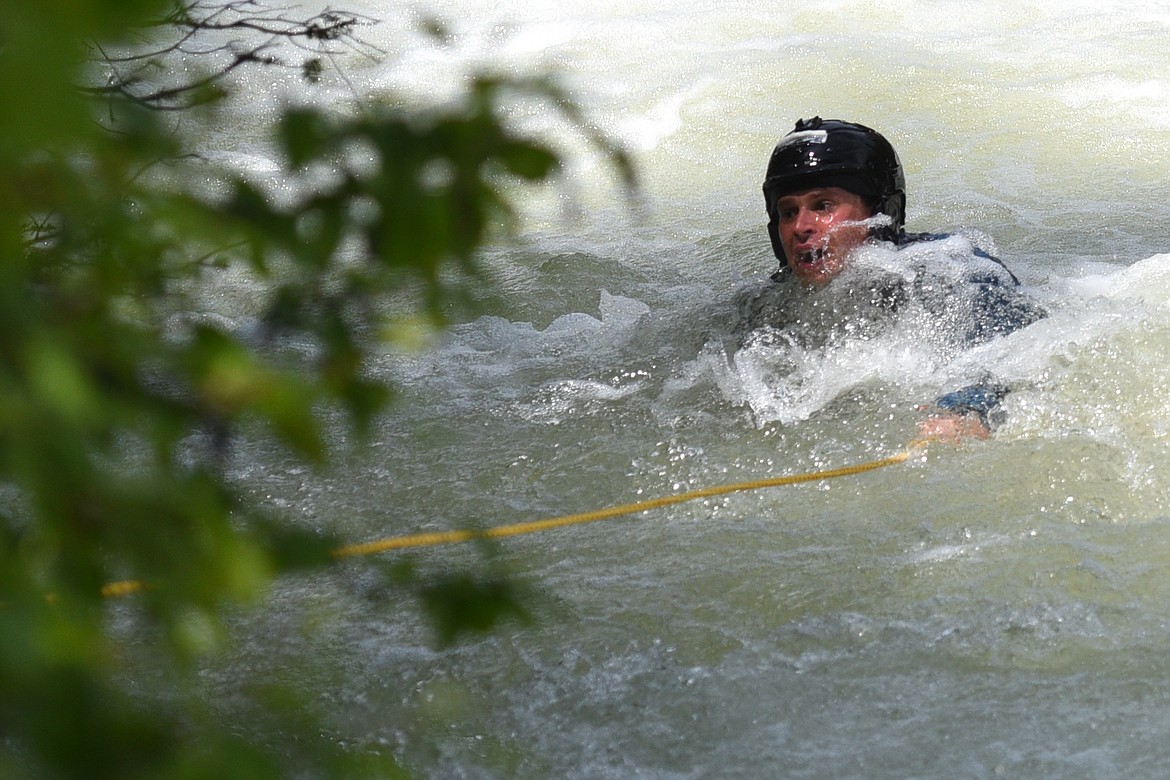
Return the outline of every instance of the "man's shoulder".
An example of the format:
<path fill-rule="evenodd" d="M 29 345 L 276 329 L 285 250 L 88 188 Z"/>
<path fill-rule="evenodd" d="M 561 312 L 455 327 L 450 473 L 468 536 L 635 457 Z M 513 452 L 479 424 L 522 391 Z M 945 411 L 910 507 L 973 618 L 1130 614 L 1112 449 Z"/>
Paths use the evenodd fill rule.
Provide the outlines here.
<path fill-rule="evenodd" d="M 1001 259 L 965 233 L 924 233 L 904 233 L 900 235 L 896 245 L 901 249 L 933 242 L 942 242 L 954 239 L 961 239 L 969 245 L 970 257 L 982 262 L 983 267 L 973 266 L 968 269 L 968 281 L 986 284 L 1005 284 L 1018 287 L 1020 281 Z"/>
<path fill-rule="evenodd" d="M 926 232 L 914 233 L 902 232 L 898 237 L 896 244 L 900 247 L 922 242 L 942 240 L 953 236 L 953 233 L 932 233 Z"/>

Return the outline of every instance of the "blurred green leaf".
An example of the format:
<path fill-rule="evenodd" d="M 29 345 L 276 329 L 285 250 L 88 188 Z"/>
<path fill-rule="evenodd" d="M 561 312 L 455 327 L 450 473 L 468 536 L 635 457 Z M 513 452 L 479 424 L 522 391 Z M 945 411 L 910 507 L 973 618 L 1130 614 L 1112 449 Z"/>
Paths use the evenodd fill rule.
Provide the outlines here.
<path fill-rule="evenodd" d="M 550 79 L 473 78 L 462 99 L 438 106 L 405 108 L 390 99 L 347 112 L 304 107 L 285 111 L 272 128 L 279 168 L 261 180 L 199 157 L 191 128 L 223 121 L 209 105 L 228 89 L 224 74 L 265 62 L 267 40 L 241 40 L 220 50 L 228 65 L 208 69 L 165 41 L 198 34 L 199 19 L 272 19 L 287 12 L 248 2 L 187 3 L 176 0 L 13 0 L 0 6 L 0 307 L 0 694 L 0 775 L 32 778 L 391 777 L 399 773 L 392 759 L 350 753 L 323 737 L 319 724 L 279 687 L 248 692 L 282 738 L 250 740 L 255 724 L 225 719 L 204 701 L 191 673 L 199 661 L 230 648 L 232 619 L 263 596 L 274 578 L 326 565 L 337 542 L 327 530 L 306 530 L 231 475 L 238 446 L 261 438 L 279 442 L 292 459 L 312 467 L 342 464 L 347 444 L 356 447 L 394 394 L 375 371 L 382 350 L 426 343 L 452 304 L 481 282 L 479 250 L 515 228 L 514 184 L 552 181 L 561 168 L 557 149 L 516 129 L 507 119 L 509 100 L 539 100 L 593 140 L 633 183 L 628 157 L 584 122 L 577 108 Z M 456 573 L 428 581 L 407 563 L 388 563 L 393 587 L 414 589 L 444 645 L 512 620 L 530 622 L 533 593 L 508 576 Z M 356 18 L 332 10 L 299 27 L 307 41 L 342 41 Z M 156 687 L 126 691 L 135 663 L 161 669 Z M 135 582 L 123 613 L 101 597 L 104 584 Z M 103 58 L 112 48 L 145 47 L 148 39 L 160 47 L 140 60 Z M 211 298 L 243 279 L 240 305 L 225 312 Z M 202 105 L 190 124 L 162 111 Z M 303 74 L 319 76 L 325 60 L 305 54 Z M 130 624 L 135 641 L 120 645 L 112 626 Z"/>
<path fill-rule="evenodd" d="M 328 128 L 319 112 L 306 109 L 294 109 L 285 113 L 278 126 L 278 137 L 281 142 L 291 168 L 296 169 L 300 168 L 312 160 L 317 159 L 324 153 L 330 134 Z"/>
<path fill-rule="evenodd" d="M 498 576 L 478 577 L 470 573 L 459 573 L 440 577 L 420 588 L 419 595 L 424 608 L 431 618 L 435 627 L 437 641 L 440 646 L 448 646 L 464 635 L 482 634 L 493 630 L 506 621 L 514 621 L 527 625 L 534 620 L 529 607 L 534 595 L 513 579 Z"/>

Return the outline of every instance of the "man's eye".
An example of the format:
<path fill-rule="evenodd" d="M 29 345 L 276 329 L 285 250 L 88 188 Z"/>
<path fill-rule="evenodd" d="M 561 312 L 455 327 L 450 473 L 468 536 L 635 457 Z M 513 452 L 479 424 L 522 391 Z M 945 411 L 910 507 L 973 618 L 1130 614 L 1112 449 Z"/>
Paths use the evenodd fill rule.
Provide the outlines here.
<path fill-rule="evenodd" d="M 817 202 L 814 208 L 819 211 L 830 211 L 834 209 L 836 204 L 833 201 L 827 200 Z"/>

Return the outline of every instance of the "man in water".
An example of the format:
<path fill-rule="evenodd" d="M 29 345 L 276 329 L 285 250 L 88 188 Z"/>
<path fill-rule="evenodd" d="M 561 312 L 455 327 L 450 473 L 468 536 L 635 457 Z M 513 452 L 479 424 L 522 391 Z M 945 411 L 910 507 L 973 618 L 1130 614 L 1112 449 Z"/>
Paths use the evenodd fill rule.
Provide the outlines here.
<path fill-rule="evenodd" d="M 833 312 L 836 319 L 852 317 L 863 324 L 886 319 L 913 305 L 933 316 L 932 330 L 951 330 L 955 344 L 964 349 L 1022 328 L 1044 316 L 1044 311 L 1018 291 L 1019 281 L 999 260 L 973 246 L 963 263 L 942 274 L 928 262 L 931 252 L 906 252 L 910 246 L 943 247 L 948 236 L 905 233 L 905 183 L 901 164 L 893 147 L 877 132 L 860 124 L 817 118 L 801 122 L 774 147 L 763 186 L 769 222 L 768 233 L 780 267 L 772 279 L 784 288 L 780 310 L 768 316 L 796 318 L 802 303 L 850 271 L 861 248 L 881 245 L 898 250 L 898 268 L 871 275 L 863 286 L 865 307 Z M 996 409 L 1008 389 L 985 381 L 945 395 L 935 401 L 931 415 L 919 425 L 922 436 L 951 440 L 989 437 Z M 760 295 L 755 302 L 756 315 L 767 305 Z M 845 323 L 856 332 L 858 323 Z"/>

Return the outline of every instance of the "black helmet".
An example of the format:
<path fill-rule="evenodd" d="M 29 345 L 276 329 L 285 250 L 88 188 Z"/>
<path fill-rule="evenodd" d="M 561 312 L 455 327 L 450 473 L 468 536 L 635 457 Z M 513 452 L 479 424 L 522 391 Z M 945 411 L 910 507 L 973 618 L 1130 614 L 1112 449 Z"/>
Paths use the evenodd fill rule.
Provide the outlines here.
<path fill-rule="evenodd" d="M 781 262 L 781 271 L 786 267 L 786 260 L 779 240 L 777 200 L 784 195 L 813 187 L 838 187 L 862 196 L 874 204 L 874 213 L 889 215 L 891 224 L 871 229 L 871 235 L 884 240 L 897 241 L 902 234 L 905 220 L 905 181 L 900 161 L 891 144 L 879 133 L 860 124 L 815 117 L 809 120 L 799 120 L 792 132 L 782 138 L 773 151 L 768 165 L 763 187 L 769 221 L 768 231 L 775 255 Z"/>

